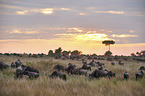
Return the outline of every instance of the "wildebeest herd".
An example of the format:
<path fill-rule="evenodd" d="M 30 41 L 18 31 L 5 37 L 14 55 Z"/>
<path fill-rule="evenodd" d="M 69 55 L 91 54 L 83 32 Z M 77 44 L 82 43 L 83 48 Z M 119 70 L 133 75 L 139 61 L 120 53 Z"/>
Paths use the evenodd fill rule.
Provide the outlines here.
<path fill-rule="evenodd" d="M 87 76 L 87 74 L 90 79 L 96 78 L 97 79 L 99 79 L 101 77 L 105 77 L 111 79 L 109 78 L 115 77 L 115 72 L 112 72 L 112 71 L 105 68 L 105 64 L 102 62 L 98 61 L 98 62 L 93 59 L 92 60 L 91 62 L 87 64 L 87 61 L 83 59 L 82 60 L 82 67 L 76 67 L 76 65 L 71 63 L 68 63 L 68 67 L 66 67 L 62 65 L 57 65 L 53 67 L 53 71 L 50 76 L 49 74 L 48 77 L 51 78 L 58 77 L 64 80 L 67 80 L 67 75 L 83 75 Z M 24 78 L 27 78 L 32 79 L 37 78 L 39 77 L 39 73 L 38 69 L 33 68 L 29 66 L 24 65 L 20 60 L 19 58 L 17 61 L 11 63 L 11 67 L 16 69 L 16 72 L 14 78 L 18 79 L 26 77 Z M 144 66 L 142 66 L 138 69 L 140 70 L 139 72 L 135 74 L 136 80 L 138 80 L 140 78 L 144 78 L 144 74 L 145 68 Z M 4 63 L 1 60 L 0 63 L 0 70 L 1 70 L 9 68 L 9 65 Z M 129 73 L 127 73 L 127 70 L 123 75 L 124 79 L 127 80 L 129 79 Z M 95 70 L 88 75 L 88 71 L 92 71 L 91 70 L 92 67 L 96 67 L 96 70 Z M 119 65 L 123 65 L 125 64 L 120 61 L 118 63 Z M 113 65 L 115 65 L 115 63 L 113 62 L 110 63 Z"/>

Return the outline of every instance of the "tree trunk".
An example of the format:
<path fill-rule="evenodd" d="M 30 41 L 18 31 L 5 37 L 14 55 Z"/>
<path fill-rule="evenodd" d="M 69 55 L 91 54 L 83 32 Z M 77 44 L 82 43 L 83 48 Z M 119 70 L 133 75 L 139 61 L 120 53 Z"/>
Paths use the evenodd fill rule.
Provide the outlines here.
<path fill-rule="evenodd" d="M 110 50 L 110 44 L 109 46 L 109 52 Z"/>

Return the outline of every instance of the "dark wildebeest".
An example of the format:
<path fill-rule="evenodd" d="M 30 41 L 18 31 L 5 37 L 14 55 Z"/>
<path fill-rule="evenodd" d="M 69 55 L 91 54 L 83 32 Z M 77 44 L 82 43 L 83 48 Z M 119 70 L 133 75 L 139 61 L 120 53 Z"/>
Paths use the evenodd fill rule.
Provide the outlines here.
<path fill-rule="evenodd" d="M 89 65 L 94 67 L 98 65 L 97 64 L 94 60 L 94 58 L 89 64 Z"/>
<path fill-rule="evenodd" d="M 119 63 L 117 64 L 121 65 L 124 65 L 124 63 L 122 63 L 119 59 Z"/>
<path fill-rule="evenodd" d="M 92 66 L 88 65 L 85 61 L 81 69 L 86 69 L 91 71 L 91 67 Z"/>
<path fill-rule="evenodd" d="M 16 72 L 16 76 L 14 77 L 19 78 L 21 78 L 25 75 L 29 76 L 30 79 L 37 78 L 39 77 L 39 71 L 36 69 L 28 66 L 22 65 L 21 66 L 17 68 Z"/>
<path fill-rule="evenodd" d="M 111 62 L 111 65 L 115 65 L 115 62 Z"/>
<path fill-rule="evenodd" d="M 12 68 L 17 68 L 15 62 L 12 62 L 11 65 Z"/>
<path fill-rule="evenodd" d="M 98 62 L 100 61 L 97 62 L 98 66 L 104 66 L 104 63 L 102 62 Z"/>
<path fill-rule="evenodd" d="M 62 72 L 58 71 L 54 71 L 49 77 L 54 78 L 54 77 L 58 77 L 64 80 L 66 80 L 66 74 Z"/>
<path fill-rule="evenodd" d="M 143 71 L 141 71 L 135 74 L 136 78 L 136 80 L 139 78 L 143 78 L 144 74 Z"/>
<path fill-rule="evenodd" d="M 56 65 L 53 69 L 60 71 L 60 70 L 64 71 L 68 71 L 68 68 L 64 66 L 60 65 Z"/>
<path fill-rule="evenodd" d="M 115 77 L 115 73 L 116 72 L 108 71 L 108 76 L 110 80 L 110 76 L 111 78 L 114 77 Z"/>
<path fill-rule="evenodd" d="M 38 78 L 39 77 L 39 73 L 27 71 L 24 71 L 23 75 L 25 75 L 29 76 L 30 79 Z"/>
<path fill-rule="evenodd" d="M 145 71 L 145 67 L 143 66 L 142 66 L 138 69 L 141 70 Z"/>
<path fill-rule="evenodd" d="M 69 63 L 68 66 L 69 64 L 68 69 L 67 71 L 69 72 L 67 73 L 72 72 L 70 71 L 76 69 L 76 65 L 75 64 Z"/>
<path fill-rule="evenodd" d="M 129 73 L 125 72 L 124 75 L 124 79 L 128 80 L 129 78 Z"/>
<path fill-rule="evenodd" d="M 87 70 L 82 69 L 80 68 L 76 68 L 78 69 L 71 70 L 71 74 L 74 75 L 72 74 L 77 75 L 83 75 L 87 76 Z"/>
<path fill-rule="evenodd" d="M 22 65 L 24 64 L 20 61 L 20 60 L 19 58 L 16 62 L 15 60 L 16 68 L 17 68 Z"/>
<path fill-rule="evenodd" d="M 107 77 L 108 75 L 108 71 L 100 70 L 96 70 L 92 72 L 89 76 L 90 78 L 94 78 L 94 77 L 98 79 L 101 77 Z"/>
<path fill-rule="evenodd" d="M 10 67 L 8 66 L 10 65 L 3 63 L 1 60 L 0 62 L 0 69 L 2 70 Z"/>
<path fill-rule="evenodd" d="M 38 73 L 40 72 L 36 69 L 28 66 L 27 66 L 21 71 L 26 71 Z"/>

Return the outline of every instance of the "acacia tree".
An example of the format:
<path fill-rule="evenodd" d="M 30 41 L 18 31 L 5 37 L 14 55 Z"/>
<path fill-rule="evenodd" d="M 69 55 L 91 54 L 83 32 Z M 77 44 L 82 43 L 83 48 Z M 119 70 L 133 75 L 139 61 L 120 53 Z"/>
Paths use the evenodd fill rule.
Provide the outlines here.
<path fill-rule="evenodd" d="M 55 54 L 59 55 L 63 54 L 62 53 L 61 54 L 62 50 L 60 46 L 58 49 L 55 49 Z"/>
<path fill-rule="evenodd" d="M 111 40 L 106 40 L 101 42 L 103 43 L 101 44 L 106 44 L 104 45 L 109 46 L 109 52 L 110 50 L 110 46 L 111 44 L 115 44 L 115 41 Z"/>

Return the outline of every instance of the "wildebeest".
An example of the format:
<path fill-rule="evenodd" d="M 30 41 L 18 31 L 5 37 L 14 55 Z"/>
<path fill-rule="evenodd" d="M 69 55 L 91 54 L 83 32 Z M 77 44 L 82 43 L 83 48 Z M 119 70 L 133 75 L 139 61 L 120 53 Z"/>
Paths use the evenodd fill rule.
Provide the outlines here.
<path fill-rule="evenodd" d="M 58 71 L 54 71 L 49 77 L 54 78 L 54 77 L 58 77 L 64 80 L 68 80 L 66 78 L 66 74 L 62 72 Z"/>
<path fill-rule="evenodd" d="M 101 77 L 107 77 L 108 75 L 108 71 L 100 70 L 96 70 L 92 72 L 89 76 L 90 78 L 94 78 L 94 77 L 98 79 Z"/>
<path fill-rule="evenodd" d="M 115 77 L 115 73 L 116 72 L 108 71 L 108 76 L 110 80 L 110 76 L 111 78 L 114 77 Z"/>
<path fill-rule="evenodd" d="M 67 71 L 68 73 L 72 71 L 70 70 L 72 70 L 76 69 L 76 65 L 71 63 L 67 64 L 69 65 Z"/>
<path fill-rule="evenodd" d="M 117 64 L 121 65 L 124 65 L 124 63 L 122 63 L 119 59 L 119 63 Z"/>
<path fill-rule="evenodd" d="M 91 66 L 85 63 L 84 63 L 81 69 L 86 69 L 91 71 Z"/>
<path fill-rule="evenodd" d="M 19 58 L 16 62 L 15 60 L 16 68 L 24 64 L 20 61 L 20 60 Z"/>
<path fill-rule="evenodd" d="M 2 70 L 10 67 L 8 66 L 10 65 L 3 63 L 1 60 L 0 62 L 0 69 Z"/>
<path fill-rule="evenodd" d="M 21 66 L 17 68 L 16 72 L 16 76 L 14 77 L 18 78 L 22 78 L 24 74 L 25 75 L 29 76 L 30 79 L 38 78 L 39 76 L 39 71 L 36 69 L 28 66 L 22 65 Z"/>
<path fill-rule="evenodd" d="M 111 62 L 111 65 L 115 65 L 115 62 Z"/>
<path fill-rule="evenodd" d="M 136 80 L 139 78 L 143 78 L 144 74 L 143 71 L 141 71 L 135 74 L 136 78 Z"/>
<path fill-rule="evenodd" d="M 71 74 L 74 75 L 72 74 L 77 75 L 83 75 L 87 76 L 87 70 L 82 69 L 80 68 L 76 68 L 78 69 L 71 70 Z"/>
<path fill-rule="evenodd" d="M 64 71 L 68 71 L 68 68 L 64 66 L 60 65 L 56 65 L 53 69 L 60 71 L 60 70 Z"/>
<path fill-rule="evenodd" d="M 104 66 L 104 63 L 99 61 L 97 62 L 98 66 Z"/>
<path fill-rule="evenodd" d="M 127 79 L 125 80 L 129 79 L 129 73 L 125 72 L 124 75 L 124 79 Z"/>
<path fill-rule="evenodd" d="M 145 72 L 145 67 L 143 66 L 142 66 L 138 69 L 140 70 L 144 70 Z"/>
<path fill-rule="evenodd" d="M 95 67 L 93 66 L 97 66 L 97 64 L 94 60 L 94 58 L 89 64 L 89 65 Z"/>
<path fill-rule="evenodd" d="M 29 76 L 30 79 L 38 78 L 39 77 L 39 73 L 27 71 L 24 71 L 23 75 L 25 75 Z"/>

